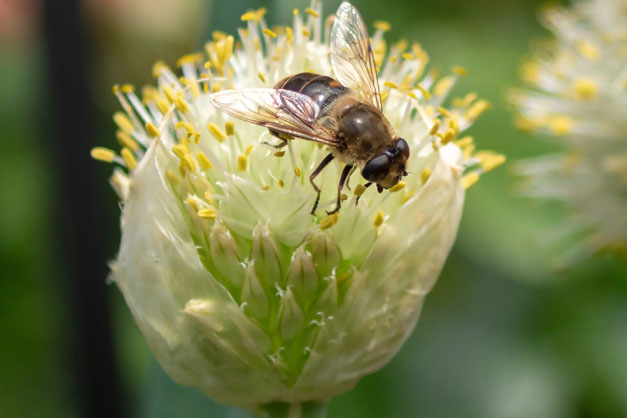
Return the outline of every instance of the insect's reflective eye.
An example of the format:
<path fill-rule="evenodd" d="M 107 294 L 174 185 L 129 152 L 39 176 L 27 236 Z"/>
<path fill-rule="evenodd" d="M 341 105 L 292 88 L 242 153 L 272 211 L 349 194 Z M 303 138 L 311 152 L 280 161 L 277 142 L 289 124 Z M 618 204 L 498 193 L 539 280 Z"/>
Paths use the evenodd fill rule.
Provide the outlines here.
<path fill-rule="evenodd" d="M 400 150 L 406 158 L 409 158 L 410 152 L 408 143 L 402 138 L 399 138 L 396 144 L 396 148 Z"/>
<path fill-rule="evenodd" d="M 375 183 L 384 180 L 388 174 L 390 170 L 390 158 L 385 154 L 379 154 L 368 161 L 364 166 L 362 170 L 362 176 L 367 180 Z"/>

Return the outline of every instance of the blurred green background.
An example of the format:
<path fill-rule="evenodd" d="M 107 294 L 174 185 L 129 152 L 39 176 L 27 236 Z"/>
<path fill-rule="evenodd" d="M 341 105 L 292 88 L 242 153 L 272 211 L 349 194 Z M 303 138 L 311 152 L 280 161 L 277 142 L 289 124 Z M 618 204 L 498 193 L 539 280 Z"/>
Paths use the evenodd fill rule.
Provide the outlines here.
<path fill-rule="evenodd" d="M 519 418 L 613 418 L 627 416 L 627 268 L 624 261 L 605 254 L 566 268 L 556 266 L 554 253 L 546 250 L 553 228 L 564 216 L 561 208 L 516 198 L 516 180 L 511 167 L 517 160 L 557 149 L 551 144 L 518 132 L 512 126 L 512 115 L 503 98 L 506 89 L 517 84 L 517 68 L 532 39 L 548 35 L 535 19 L 540 2 L 536 0 L 447 0 L 354 1 L 368 22 L 385 19 L 393 24 L 387 40 L 402 38 L 419 41 L 431 56 L 432 64 L 445 71 L 458 64 L 469 70 L 453 93 L 477 92 L 494 105 L 470 130 L 480 148 L 505 152 L 509 163 L 486 176 L 469 191 L 459 237 L 437 286 L 428 297 L 417 328 L 398 355 L 383 370 L 362 379 L 354 390 L 330 402 L 329 417 Z M 89 347 L 112 347 L 113 381 L 89 382 L 90 368 L 77 373 L 74 355 L 83 347 L 77 327 L 67 263 L 58 229 L 81 208 L 64 205 L 58 188 L 71 187 L 60 183 L 59 151 L 47 119 L 56 99 L 50 100 L 51 83 L 42 10 L 68 1 L 0 0 L 0 194 L 1 332 L 0 415 L 10 417 L 85 417 L 81 386 L 86 384 L 118 387 L 110 401 L 119 405 L 118 414 L 129 417 L 242 417 L 242 412 L 215 404 L 195 390 L 176 386 L 156 364 L 115 287 L 105 285 L 104 264 L 115 255 L 119 237 L 117 200 L 107 184 L 110 167 L 94 162 L 102 225 L 95 225 L 90 238 L 103 243 L 102 259 L 91 280 L 103 285 L 107 330 L 89 329 L 89 333 L 102 337 Z M 152 63 L 159 58 L 173 64 L 178 56 L 199 49 L 214 29 L 232 32 L 239 26 L 239 15 L 248 8 L 267 6 L 269 24 L 287 24 L 293 7 L 308 7 L 307 1 L 191 0 L 84 0 L 78 3 L 85 31 L 88 93 L 94 108 L 92 138 L 84 138 L 87 145 L 113 146 L 115 139 L 110 115 L 118 109 L 109 91 L 113 82 L 130 82 L 139 86 L 150 81 Z M 325 1 L 325 14 L 334 12 L 340 1 Z M 94 359 L 93 370 L 104 366 Z"/>

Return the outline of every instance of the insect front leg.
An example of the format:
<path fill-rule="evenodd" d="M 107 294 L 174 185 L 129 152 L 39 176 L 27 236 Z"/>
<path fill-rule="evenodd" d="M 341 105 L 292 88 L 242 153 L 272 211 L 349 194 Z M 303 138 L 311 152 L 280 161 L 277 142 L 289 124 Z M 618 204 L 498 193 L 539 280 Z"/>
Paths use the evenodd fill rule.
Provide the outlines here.
<path fill-rule="evenodd" d="M 318 166 L 311 174 L 309 177 L 310 182 L 317 194 L 317 196 L 313 207 L 310 213 L 314 215 L 318 205 L 320 198 L 321 193 L 321 189 L 315 184 L 314 180 L 319 173 L 335 158 L 331 153 L 326 156 Z"/>
<path fill-rule="evenodd" d="M 340 181 L 338 185 L 336 208 L 332 211 L 326 213 L 330 215 L 339 211 L 341 207 L 341 193 L 345 183 L 346 183 L 347 179 L 352 171 L 353 167 L 352 165 L 346 165 L 343 170 L 341 176 Z"/>

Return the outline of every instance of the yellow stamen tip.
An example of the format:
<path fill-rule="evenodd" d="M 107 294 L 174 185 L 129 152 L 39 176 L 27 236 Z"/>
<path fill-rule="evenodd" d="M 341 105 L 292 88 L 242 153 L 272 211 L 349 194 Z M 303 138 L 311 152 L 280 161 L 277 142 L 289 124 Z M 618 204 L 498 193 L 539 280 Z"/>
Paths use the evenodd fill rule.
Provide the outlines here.
<path fill-rule="evenodd" d="M 132 85 L 128 84 L 125 84 L 120 87 L 121 92 L 127 94 L 132 93 L 134 92 L 134 88 Z"/>
<path fill-rule="evenodd" d="M 433 122 L 433 124 L 429 131 L 429 135 L 435 135 L 438 131 L 441 125 L 441 121 L 439 119 L 435 119 Z"/>
<path fill-rule="evenodd" d="M 265 83 L 266 81 L 266 79 L 263 73 L 262 72 L 258 72 L 258 78 L 263 82 L 261 83 Z"/>
<path fill-rule="evenodd" d="M 91 150 L 90 154 L 92 158 L 96 160 L 105 162 L 110 163 L 112 162 L 115 156 L 115 152 L 113 150 L 103 147 L 96 147 Z"/>
<path fill-rule="evenodd" d="M 379 210 L 376 214 L 374 220 L 373 219 L 373 224 L 375 227 L 379 227 L 383 222 L 385 217 L 385 213 L 381 210 Z"/>
<path fill-rule="evenodd" d="M 209 122 L 207 126 L 208 130 L 214 138 L 218 140 L 219 142 L 223 142 L 227 137 L 226 133 L 215 124 L 213 122 Z"/>
<path fill-rule="evenodd" d="M 216 210 L 213 208 L 204 208 L 206 209 L 202 209 L 197 212 L 198 217 L 205 219 L 215 219 L 217 216 Z"/>
<path fill-rule="evenodd" d="M 115 84 L 114 86 L 113 84 L 112 91 L 114 95 L 118 94 L 120 88 L 118 84 Z"/>
<path fill-rule="evenodd" d="M 319 224 L 321 229 L 327 229 L 331 227 L 336 224 L 339 218 L 339 216 L 336 212 L 335 214 L 329 215 L 322 219 Z"/>
<path fill-rule="evenodd" d="M 462 184 L 465 189 L 469 188 L 477 182 L 479 178 L 479 174 L 477 172 L 474 172 L 467 174 L 462 177 Z"/>
<path fill-rule="evenodd" d="M 251 153 L 253 149 L 253 145 L 249 145 L 245 150 L 245 155 L 247 156 L 251 154 L 249 153 Z"/>
<path fill-rule="evenodd" d="M 366 191 L 366 187 L 362 184 L 358 184 L 355 188 L 354 191 L 354 195 L 356 196 L 360 196 Z"/>
<path fill-rule="evenodd" d="M 274 153 L 274 156 L 279 157 L 281 157 L 285 155 L 285 151 L 278 151 Z"/>
<path fill-rule="evenodd" d="M 431 170 L 428 168 L 426 168 L 422 170 L 420 177 L 421 182 L 423 185 L 427 182 L 431 175 Z"/>
<path fill-rule="evenodd" d="M 267 28 L 265 28 L 264 30 L 263 28 L 263 33 L 270 37 L 271 38 L 275 38 L 277 37 L 276 33 L 271 30 Z"/>
<path fill-rule="evenodd" d="M 150 136 L 154 137 L 158 137 L 161 135 L 159 130 L 154 123 L 150 122 L 146 122 L 145 126 L 146 130 Z"/>
<path fill-rule="evenodd" d="M 565 115 L 558 115 L 551 118 L 549 122 L 548 127 L 552 132 L 553 134 L 561 136 L 562 135 L 566 135 L 572 132 L 573 122 L 571 118 Z"/>
<path fill-rule="evenodd" d="M 297 177 L 301 177 L 301 171 L 299 167 L 295 167 L 294 172 L 295 170 L 295 174 Z"/>
<path fill-rule="evenodd" d="M 389 31 L 391 28 L 391 24 L 388 22 L 380 20 L 378 20 L 374 22 L 374 26 L 376 29 L 386 32 L 384 31 Z"/>
<path fill-rule="evenodd" d="M 454 66 L 452 70 L 453 70 L 454 73 L 460 76 L 465 76 L 467 75 L 467 71 L 464 67 L 458 66 Z"/>
<path fill-rule="evenodd" d="M 121 130 L 117 130 L 119 131 L 116 131 L 116 137 L 119 143 L 122 147 L 126 147 L 131 149 L 131 150 L 135 151 L 139 149 L 139 145 L 130 135 L 125 132 Z"/>
<path fill-rule="evenodd" d="M 247 164 L 247 156 L 244 154 L 240 154 L 237 159 L 237 170 L 241 172 L 243 172 L 246 170 Z"/>
<path fill-rule="evenodd" d="M 235 126 L 234 122 L 230 121 L 229 121 L 225 123 L 225 129 L 227 136 L 231 136 L 234 135 L 235 131 Z"/>
<path fill-rule="evenodd" d="M 123 148 L 121 151 L 121 155 L 124 160 L 126 165 L 129 170 L 133 170 L 137 167 L 137 162 L 132 151 L 128 148 Z"/>
<path fill-rule="evenodd" d="M 307 8 L 303 11 L 308 14 L 316 18 L 318 18 L 319 17 L 319 13 L 316 11 L 310 8 Z"/>
<path fill-rule="evenodd" d="M 117 112 L 113 115 L 113 119 L 116 124 L 120 129 L 128 134 L 131 134 L 134 130 L 133 124 L 131 122 L 126 114 L 122 112 Z"/>
<path fill-rule="evenodd" d="M 598 90 L 597 83 L 593 80 L 585 78 L 580 78 L 575 81 L 574 86 L 574 93 L 576 98 L 582 100 L 589 100 L 595 98 L 597 95 Z"/>
<path fill-rule="evenodd" d="M 212 168 L 214 166 L 213 165 L 206 155 L 201 151 L 196 152 L 196 159 L 197 159 L 200 166 L 203 170 L 207 170 Z"/>
<path fill-rule="evenodd" d="M 405 188 L 406 184 L 404 181 L 401 181 L 389 189 L 390 192 L 397 192 Z"/>
<path fill-rule="evenodd" d="M 384 84 L 384 86 L 389 87 L 394 89 L 398 89 L 398 86 L 394 83 L 389 81 L 385 81 Z"/>

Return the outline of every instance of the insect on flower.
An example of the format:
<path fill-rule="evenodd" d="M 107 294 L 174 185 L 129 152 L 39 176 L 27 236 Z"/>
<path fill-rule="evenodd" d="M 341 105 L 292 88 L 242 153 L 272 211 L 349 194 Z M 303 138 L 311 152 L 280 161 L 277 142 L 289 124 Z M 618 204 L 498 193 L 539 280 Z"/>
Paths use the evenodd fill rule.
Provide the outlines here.
<path fill-rule="evenodd" d="M 330 151 L 308 178 L 317 194 L 311 213 L 315 214 L 320 198 L 321 190 L 314 181 L 317 176 L 334 158 L 345 164 L 338 185 L 336 208 L 328 214 L 340 211 L 342 189 L 355 169 L 361 166 L 361 174 L 367 181 L 365 188 L 375 184 L 379 193 L 394 186 L 407 174 L 406 167 L 410 152 L 408 142 L 396 135 L 391 125 L 382 112 L 382 105 L 376 65 L 366 26 L 359 12 L 351 4 L 344 2 L 339 6 L 330 35 L 330 52 L 331 64 L 337 80 L 331 77 L 310 72 L 304 72 L 286 77 L 269 89 L 252 89 L 230 90 L 216 93 L 211 96 L 211 102 L 222 111 L 236 118 L 268 128 L 271 134 L 279 138 L 280 142 L 272 147 L 282 148 L 294 137 L 316 142 L 330 147 Z"/>

